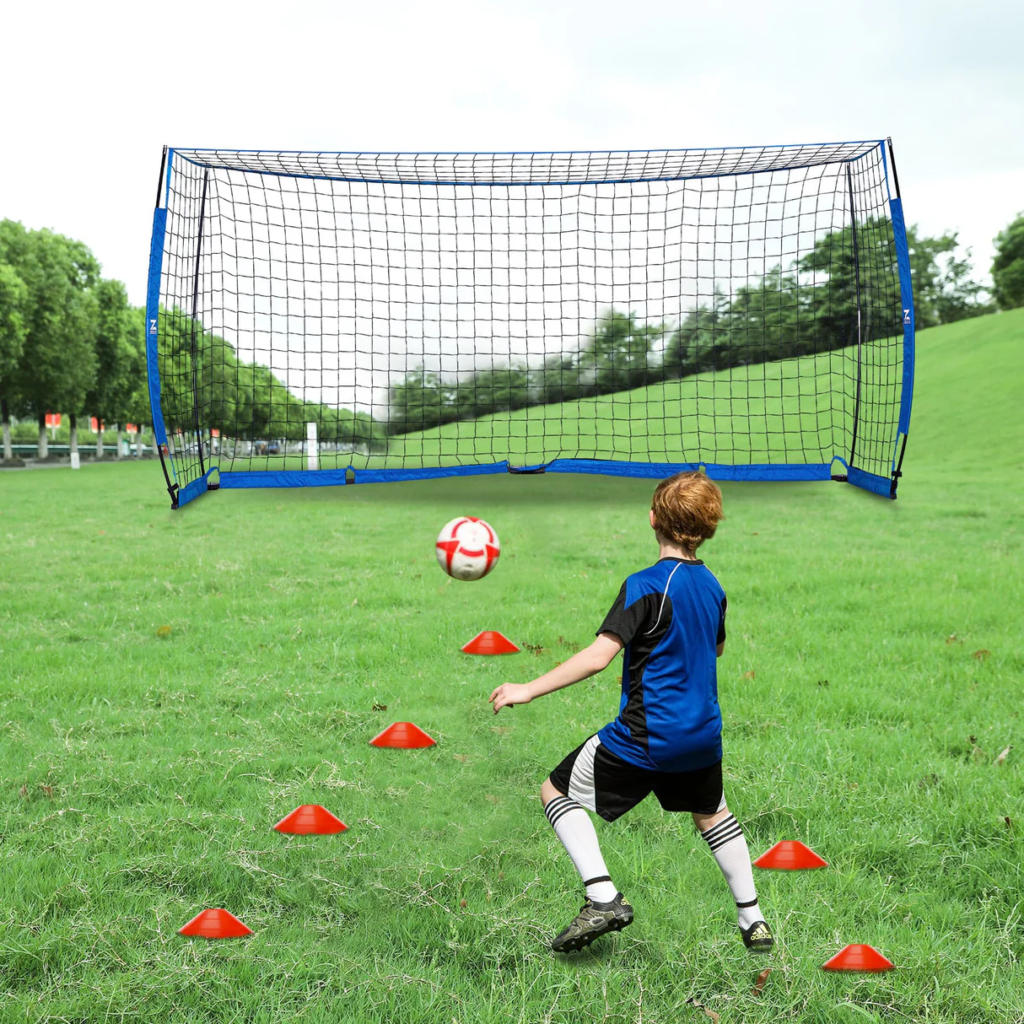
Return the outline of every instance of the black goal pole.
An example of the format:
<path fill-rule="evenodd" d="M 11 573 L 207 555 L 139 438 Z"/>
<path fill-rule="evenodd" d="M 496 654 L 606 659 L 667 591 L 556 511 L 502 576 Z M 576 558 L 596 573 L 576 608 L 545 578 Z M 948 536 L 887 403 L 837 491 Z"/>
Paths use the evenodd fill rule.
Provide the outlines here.
<path fill-rule="evenodd" d="M 199 419 L 199 408 L 197 374 L 197 322 L 202 240 L 209 171 L 208 167 L 204 171 L 198 225 L 198 232 L 192 307 L 191 342 L 191 369 L 195 427 L 200 464 L 201 476 L 205 475 L 205 469 L 202 434 Z"/>
<path fill-rule="evenodd" d="M 855 205 L 850 164 L 846 164 L 848 188 L 850 203 L 852 242 L 854 266 L 856 306 L 857 362 L 856 392 L 849 465 L 853 466 L 856 447 L 861 401 L 862 379 L 862 320 L 859 259 Z"/>

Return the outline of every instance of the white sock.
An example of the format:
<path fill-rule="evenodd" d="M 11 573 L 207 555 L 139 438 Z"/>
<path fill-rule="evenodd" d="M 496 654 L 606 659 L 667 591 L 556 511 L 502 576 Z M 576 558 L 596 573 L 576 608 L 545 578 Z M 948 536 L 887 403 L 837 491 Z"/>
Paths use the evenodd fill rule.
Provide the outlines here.
<path fill-rule="evenodd" d="M 710 848 L 729 886 L 737 906 L 739 927 L 745 929 L 763 918 L 759 908 L 748 847 L 740 825 L 730 813 L 726 818 L 702 833 Z"/>
<path fill-rule="evenodd" d="M 585 885 L 587 898 L 595 902 L 607 903 L 612 901 L 619 892 L 611 881 L 601 853 L 595 828 L 588 814 L 580 804 L 566 796 L 558 796 L 551 800 L 544 808 L 549 821 L 573 862 Z"/>

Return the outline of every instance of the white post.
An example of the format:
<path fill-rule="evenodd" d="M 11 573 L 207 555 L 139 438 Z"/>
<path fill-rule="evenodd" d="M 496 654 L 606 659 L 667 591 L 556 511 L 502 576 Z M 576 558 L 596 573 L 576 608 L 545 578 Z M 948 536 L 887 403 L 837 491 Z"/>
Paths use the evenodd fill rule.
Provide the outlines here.
<path fill-rule="evenodd" d="M 72 469 L 80 469 L 80 458 L 78 448 L 78 439 L 77 416 L 73 413 L 70 418 L 70 461 Z"/>
<path fill-rule="evenodd" d="M 317 428 L 316 422 L 309 422 L 307 425 L 307 469 L 314 470 L 318 469 L 318 451 Z"/>

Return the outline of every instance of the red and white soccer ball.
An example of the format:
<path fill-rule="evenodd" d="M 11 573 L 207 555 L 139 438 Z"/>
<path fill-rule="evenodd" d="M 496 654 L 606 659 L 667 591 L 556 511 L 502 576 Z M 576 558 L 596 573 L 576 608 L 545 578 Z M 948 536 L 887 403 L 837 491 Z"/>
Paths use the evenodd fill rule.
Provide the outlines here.
<path fill-rule="evenodd" d="M 497 563 L 500 553 L 500 542 L 496 533 L 488 523 L 476 517 L 459 517 L 447 523 L 441 531 L 436 541 L 436 555 L 440 566 L 449 575 L 456 579 L 467 581 L 477 580 L 488 574 Z"/>

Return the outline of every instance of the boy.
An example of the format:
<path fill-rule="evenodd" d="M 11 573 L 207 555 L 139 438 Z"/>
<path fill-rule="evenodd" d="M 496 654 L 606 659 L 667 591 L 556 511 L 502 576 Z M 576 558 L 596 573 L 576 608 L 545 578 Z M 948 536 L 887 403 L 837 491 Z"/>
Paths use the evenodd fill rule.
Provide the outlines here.
<path fill-rule="evenodd" d="M 702 474 L 685 471 L 661 482 L 654 493 L 649 519 L 659 545 L 659 562 L 628 577 L 591 645 L 551 671 L 526 684 L 502 684 L 489 697 L 496 713 L 504 706 L 525 703 L 599 673 L 624 648 L 622 691 L 619 716 L 566 757 L 540 787 L 545 813 L 580 874 L 586 889 L 586 902 L 575 919 L 552 942 L 554 952 L 580 950 L 607 932 L 625 927 L 633 921 L 633 910 L 610 880 L 587 809 L 612 822 L 653 792 L 666 812 L 690 812 L 725 877 L 739 912 L 739 930 L 747 949 L 767 951 L 774 939 L 759 910 L 748 849 L 740 825 L 727 809 L 722 784 L 721 717 L 717 697 L 716 660 L 724 649 L 726 597 L 719 583 L 694 552 L 712 536 L 723 516 L 720 489 Z"/>

